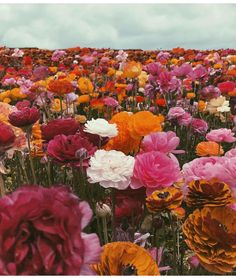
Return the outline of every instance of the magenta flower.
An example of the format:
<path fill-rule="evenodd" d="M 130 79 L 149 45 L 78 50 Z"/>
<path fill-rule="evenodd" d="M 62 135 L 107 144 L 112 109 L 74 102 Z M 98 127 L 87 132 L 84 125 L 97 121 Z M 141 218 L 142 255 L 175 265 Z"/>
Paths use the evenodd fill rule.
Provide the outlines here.
<path fill-rule="evenodd" d="M 236 137 L 235 139 L 234 134 L 231 130 L 232 129 L 221 128 L 219 129 L 213 130 L 209 132 L 206 136 L 206 139 L 209 141 L 213 141 L 218 143 L 225 142 L 232 143 L 236 141 Z"/>
<path fill-rule="evenodd" d="M 142 187 L 146 187 L 146 193 L 151 194 L 155 190 L 161 188 L 170 186 L 180 178 L 180 169 L 178 161 L 175 156 L 171 154 L 168 156 L 160 152 L 156 151 L 152 151 L 145 153 L 141 153 L 136 156 L 134 170 L 132 179 L 131 184 L 131 188 L 136 189 Z"/>
<path fill-rule="evenodd" d="M 158 132 L 145 136 L 142 142 L 142 149 L 144 152 L 157 151 L 167 154 L 170 153 L 175 153 L 175 154 L 179 153 L 183 153 L 185 151 L 180 150 L 176 150 L 177 146 L 179 145 L 180 141 L 179 137 L 177 137 L 175 132 L 171 131 L 167 131 L 169 132 Z"/>
<path fill-rule="evenodd" d="M 109 106 L 110 107 L 117 107 L 119 104 L 117 100 L 111 97 L 105 97 L 103 100 L 105 105 Z"/>
<path fill-rule="evenodd" d="M 11 194 L 0 199 L 0 261 L 0 275 L 94 275 L 89 265 L 99 261 L 99 255 L 101 251 L 99 240 L 96 234 L 85 234 L 82 231 L 88 224 L 92 216 L 92 211 L 86 202 L 82 202 L 64 186 L 47 188 L 32 185 L 21 187 Z"/>
<path fill-rule="evenodd" d="M 82 163 L 82 167 L 87 167 L 89 158 L 94 154 L 97 148 L 88 141 L 88 139 L 81 136 L 79 134 L 66 136 L 66 135 L 61 134 L 54 137 L 54 139 L 50 140 L 47 147 L 47 152 L 49 156 L 53 158 L 56 162 L 69 165 L 75 167 L 80 167 Z"/>
<path fill-rule="evenodd" d="M 195 133 L 196 132 L 200 134 L 204 134 L 206 133 L 208 129 L 208 125 L 207 122 L 201 119 L 195 118 L 193 118 L 191 122 L 191 126 Z"/>
<path fill-rule="evenodd" d="M 200 92 L 201 97 L 206 100 L 210 100 L 210 99 L 219 97 L 221 95 L 221 91 L 219 90 L 220 89 L 211 85 L 208 86 L 203 88 Z"/>
<path fill-rule="evenodd" d="M 174 107 L 170 108 L 168 112 L 167 117 L 169 120 L 174 119 L 181 117 L 186 113 L 184 109 L 181 107 Z"/>
<path fill-rule="evenodd" d="M 179 67 L 175 67 L 172 72 L 176 77 L 180 77 L 181 78 L 185 77 L 193 70 L 191 65 L 186 63 L 185 63 L 180 66 Z"/>

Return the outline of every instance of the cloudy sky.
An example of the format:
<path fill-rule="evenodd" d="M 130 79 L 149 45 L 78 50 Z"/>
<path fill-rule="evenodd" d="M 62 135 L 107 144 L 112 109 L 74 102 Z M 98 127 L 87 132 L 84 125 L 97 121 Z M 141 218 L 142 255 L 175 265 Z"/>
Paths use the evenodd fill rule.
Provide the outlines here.
<path fill-rule="evenodd" d="M 58 49 L 77 46 L 99 47 L 107 47 L 119 49 L 124 48 L 159 49 L 170 49 L 177 46 L 201 49 L 236 48 L 236 4 L 67 4 L 69 5 L 61 4 L 0 4 L 0 45 L 5 45 L 11 47 L 36 47 L 52 49 Z"/>

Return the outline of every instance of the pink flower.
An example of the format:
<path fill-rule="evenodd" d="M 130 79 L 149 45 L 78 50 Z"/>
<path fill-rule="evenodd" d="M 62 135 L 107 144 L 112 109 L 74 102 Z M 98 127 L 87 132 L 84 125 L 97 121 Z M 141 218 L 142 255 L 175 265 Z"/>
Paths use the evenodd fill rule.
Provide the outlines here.
<path fill-rule="evenodd" d="M 85 234 L 82 231 L 88 224 L 92 216 L 92 211 L 86 201 L 82 202 L 65 186 L 46 188 L 34 185 L 21 187 L 11 194 L 6 196 L 0 200 L 0 262 L 0 275 L 93 275 L 90 265 L 99 261 L 99 257 L 101 250 L 98 238 L 96 234 Z"/>
<path fill-rule="evenodd" d="M 4 81 L 2 83 L 3 86 L 10 86 L 15 84 L 16 83 L 16 79 L 14 78 L 8 78 L 4 79 Z"/>
<path fill-rule="evenodd" d="M 59 61 L 62 57 L 66 55 L 66 52 L 62 50 L 55 50 L 52 55 L 51 60 L 54 61 Z"/>
<path fill-rule="evenodd" d="M 159 248 L 155 247 L 151 247 L 153 248 L 149 248 L 148 250 L 154 260 L 157 261 L 158 267 L 160 272 L 165 271 L 167 271 L 171 269 L 171 267 L 169 266 L 160 266 L 162 260 L 164 248 L 162 247 Z"/>
<path fill-rule="evenodd" d="M 105 97 L 103 100 L 105 105 L 109 106 L 110 107 L 115 107 L 119 105 L 119 104 L 117 100 L 111 97 Z"/>
<path fill-rule="evenodd" d="M 206 139 L 209 141 L 219 142 L 217 143 L 225 142 L 232 143 L 236 141 L 236 138 L 232 136 L 234 136 L 234 134 L 231 129 L 221 128 L 219 129 L 213 130 L 209 132 L 206 136 Z"/>
<path fill-rule="evenodd" d="M 219 97 L 221 95 L 221 91 L 219 90 L 220 89 L 211 85 L 208 86 L 203 88 L 200 92 L 200 94 L 203 99 L 210 100 L 210 99 Z"/>
<path fill-rule="evenodd" d="M 234 148 L 225 153 L 224 157 L 226 157 L 231 158 L 236 157 L 236 148 Z"/>
<path fill-rule="evenodd" d="M 131 183 L 131 188 L 136 189 L 142 187 L 146 187 L 147 194 L 151 194 L 156 189 L 170 186 L 180 178 L 180 169 L 178 161 L 174 155 L 170 154 L 170 157 L 160 152 L 156 151 L 151 151 L 146 153 L 141 153 L 136 156 L 133 175 Z"/>
<path fill-rule="evenodd" d="M 171 119 L 175 119 L 180 117 L 184 115 L 185 114 L 185 110 L 181 107 L 173 107 L 169 109 L 167 117 L 171 120 Z"/>
<path fill-rule="evenodd" d="M 180 65 L 182 66 L 176 67 L 174 68 L 173 73 L 176 77 L 183 77 L 187 76 L 191 71 L 192 73 L 192 66 L 189 64 L 185 63 L 185 64 Z"/>
<path fill-rule="evenodd" d="M 201 134 L 205 134 L 206 133 L 208 129 L 208 125 L 207 122 L 201 119 L 195 118 L 193 118 L 191 122 L 191 126 L 194 131 Z"/>
<path fill-rule="evenodd" d="M 192 269 L 193 268 L 197 268 L 198 267 L 200 262 L 199 261 L 198 257 L 195 255 L 192 256 L 188 258 L 188 262 Z"/>
<path fill-rule="evenodd" d="M 177 121 L 178 119 L 178 124 L 181 126 L 187 126 L 191 123 L 192 119 L 192 115 L 191 117 L 190 113 L 186 112 L 185 111 L 184 115 L 183 115 L 179 117 L 178 117 Z"/>
<path fill-rule="evenodd" d="M 142 142 L 142 149 L 144 152 L 155 151 L 159 151 L 166 154 L 171 153 L 183 153 L 183 151 L 181 150 L 176 150 L 177 146 L 179 145 L 180 141 L 179 137 L 176 136 L 175 132 L 169 131 L 167 132 L 158 132 L 145 136 Z"/>

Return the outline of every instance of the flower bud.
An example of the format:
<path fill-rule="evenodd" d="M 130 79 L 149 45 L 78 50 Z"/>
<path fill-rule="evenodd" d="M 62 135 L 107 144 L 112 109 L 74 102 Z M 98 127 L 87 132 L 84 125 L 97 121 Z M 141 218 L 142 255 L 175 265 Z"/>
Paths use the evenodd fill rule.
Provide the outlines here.
<path fill-rule="evenodd" d="M 97 216 L 102 218 L 108 216 L 112 215 L 111 214 L 111 208 L 106 204 L 97 203 L 96 206 L 96 214 Z"/>

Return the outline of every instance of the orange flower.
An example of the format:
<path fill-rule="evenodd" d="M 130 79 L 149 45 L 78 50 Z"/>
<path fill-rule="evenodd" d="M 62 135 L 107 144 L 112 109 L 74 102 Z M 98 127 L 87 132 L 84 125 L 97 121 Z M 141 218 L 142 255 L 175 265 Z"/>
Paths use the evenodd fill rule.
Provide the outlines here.
<path fill-rule="evenodd" d="M 185 201 L 189 207 L 215 206 L 223 206 L 225 205 L 233 202 L 233 196 L 232 192 L 230 188 L 226 183 L 218 181 L 214 179 L 210 181 L 203 180 L 199 180 L 193 181 L 188 185 L 189 190 Z"/>
<path fill-rule="evenodd" d="M 166 106 L 166 102 L 164 98 L 161 98 L 156 100 L 156 104 L 159 106 L 164 107 Z"/>
<path fill-rule="evenodd" d="M 136 138 L 135 139 L 130 136 L 130 132 L 129 131 L 128 126 L 131 116 L 128 112 L 120 112 L 113 116 L 111 120 L 110 119 L 110 123 L 116 123 L 118 130 L 118 134 L 117 136 L 110 139 L 104 148 L 107 150 L 115 150 L 124 152 L 126 154 L 138 151 L 141 139 L 140 137 Z"/>
<path fill-rule="evenodd" d="M 33 125 L 32 130 L 32 135 L 34 139 L 42 139 L 42 133 L 39 122 L 37 122 Z"/>
<path fill-rule="evenodd" d="M 31 143 L 31 156 L 36 157 L 42 157 L 46 154 L 45 153 L 43 150 L 43 144 L 44 140 L 40 139 L 35 139 L 37 140 L 32 140 Z"/>
<path fill-rule="evenodd" d="M 81 93 L 84 94 L 90 94 L 94 91 L 94 87 L 92 83 L 89 78 L 84 77 L 80 77 L 78 81 L 78 88 L 79 88 Z"/>
<path fill-rule="evenodd" d="M 60 79 L 56 80 L 51 80 L 48 85 L 48 90 L 60 96 L 64 96 L 62 95 L 66 94 L 70 93 L 74 91 L 74 89 L 72 85 L 68 80 L 64 79 Z"/>
<path fill-rule="evenodd" d="M 198 103 L 198 110 L 201 112 L 205 110 L 206 108 L 206 103 L 202 100 L 201 99 Z"/>
<path fill-rule="evenodd" d="M 77 103 L 79 104 L 84 103 L 88 103 L 90 100 L 90 96 L 88 95 L 80 95 L 82 96 L 78 96 Z"/>
<path fill-rule="evenodd" d="M 191 99 L 196 97 L 195 93 L 191 92 L 187 93 L 186 97 L 187 99 Z"/>
<path fill-rule="evenodd" d="M 218 156 L 219 154 L 222 155 L 224 154 L 224 149 L 223 151 L 222 145 L 221 147 L 218 143 L 211 141 L 202 141 L 204 142 L 200 142 L 196 147 L 196 154 L 199 156 Z"/>
<path fill-rule="evenodd" d="M 101 276 L 107 275 L 108 276 L 118 275 L 141 276 L 151 276 L 160 275 L 158 267 L 156 263 L 149 253 L 142 247 L 130 242 L 114 242 L 106 244 L 103 248 L 103 251 L 100 258 L 100 263 L 92 265 L 92 267 L 97 274 Z"/>
<path fill-rule="evenodd" d="M 172 210 L 177 208 L 181 205 L 183 198 L 183 194 L 180 189 L 178 189 L 173 186 L 154 191 L 150 196 L 146 198 L 146 205 L 149 211 L 153 213 L 162 211 L 167 210 Z"/>
<path fill-rule="evenodd" d="M 92 109 L 96 109 L 100 111 L 102 111 L 104 107 L 104 103 L 103 99 L 99 98 L 100 99 L 93 99 L 90 101 L 90 105 Z"/>
<path fill-rule="evenodd" d="M 128 127 L 131 135 L 134 139 L 137 138 L 147 135 L 153 132 L 160 131 L 162 131 L 161 123 L 162 121 L 161 117 L 159 117 L 155 115 L 148 111 L 140 111 L 135 114 L 131 115 L 131 116 Z"/>
<path fill-rule="evenodd" d="M 129 61 L 131 62 L 126 63 L 123 70 L 123 76 L 127 78 L 135 78 L 139 76 L 141 74 L 142 70 L 142 64 L 138 62 L 133 61 Z"/>
<path fill-rule="evenodd" d="M 236 212 L 228 207 L 204 207 L 201 209 L 196 209 L 187 219 L 183 225 L 182 229 L 186 237 L 186 242 L 188 246 L 196 255 L 199 260 L 201 265 L 210 272 L 220 274 L 231 273 L 236 266 Z"/>

